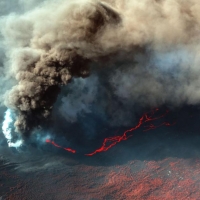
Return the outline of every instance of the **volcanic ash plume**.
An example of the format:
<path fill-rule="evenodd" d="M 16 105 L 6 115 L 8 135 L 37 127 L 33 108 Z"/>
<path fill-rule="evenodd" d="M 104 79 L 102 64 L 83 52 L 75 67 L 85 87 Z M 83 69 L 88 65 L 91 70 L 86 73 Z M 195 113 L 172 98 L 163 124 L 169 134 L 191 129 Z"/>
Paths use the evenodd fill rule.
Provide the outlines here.
<path fill-rule="evenodd" d="M 5 94 L 5 102 L 6 106 L 16 111 L 18 115 L 15 125 L 17 132 L 25 133 L 40 123 L 43 119 L 48 117 L 58 94 L 60 90 L 60 86 L 65 85 L 70 81 L 72 77 L 87 77 L 89 74 L 89 62 L 104 53 L 96 43 L 96 38 L 108 24 L 114 25 L 120 22 L 120 18 L 115 11 L 103 4 L 88 1 L 80 2 L 78 1 L 75 3 L 60 2 L 59 7 L 57 2 L 48 4 L 31 12 L 21 16 L 10 16 L 6 18 L 5 29 L 2 30 L 7 46 L 7 54 L 9 58 L 9 69 L 5 69 L 5 73 L 16 79 L 16 84 Z"/>
<path fill-rule="evenodd" d="M 74 0 L 62 0 L 58 1 L 47 1 L 34 9 L 23 14 L 11 14 L 3 17 L 1 23 L 3 47 L 7 58 L 4 62 L 2 82 L 4 95 L 4 104 L 17 114 L 15 125 L 16 131 L 25 135 L 48 118 L 62 86 L 67 85 L 73 77 L 87 77 L 90 73 L 90 68 L 101 65 L 114 67 L 110 71 L 109 82 L 117 98 L 130 102 L 140 102 L 146 105 L 154 106 L 169 102 L 175 104 L 185 103 L 196 104 L 200 102 L 199 88 L 200 82 L 199 58 L 200 24 L 200 6 L 197 0 L 184 1 L 180 0 L 145 0 L 141 1 L 135 0 L 108 0 L 104 1 Z"/>

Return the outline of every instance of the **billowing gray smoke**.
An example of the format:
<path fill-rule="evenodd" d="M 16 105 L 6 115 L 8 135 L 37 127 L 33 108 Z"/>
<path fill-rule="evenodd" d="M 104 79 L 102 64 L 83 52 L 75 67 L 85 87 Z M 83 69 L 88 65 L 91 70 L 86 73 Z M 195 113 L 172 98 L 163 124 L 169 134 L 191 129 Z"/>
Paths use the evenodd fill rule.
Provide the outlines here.
<path fill-rule="evenodd" d="M 27 10 L 24 14 L 21 10 L 18 14 L 4 15 L 1 20 L 2 45 L 2 52 L 6 52 L 1 71 L 2 103 L 7 107 L 15 111 L 17 118 L 15 122 L 16 131 L 23 134 L 27 134 L 35 127 L 48 118 L 62 86 L 67 85 L 73 78 L 89 76 L 91 71 L 99 70 L 100 66 L 108 70 L 108 86 L 118 100 L 127 105 L 139 104 L 150 106 L 155 106 L 167 103 L 177 105 L 185 103 L 197 105 L 200 101 L 200 60 L 198 56 L 200 49 L 200 8 L 198 0 L 185 1 L 181 0 L 107 0 L 103 1 L 91 0 L 48 0 L 33 9 L 26 4 Z M 92 102 L 86 100 L 80 95 L 71 95 L 71 99 L 62 98 L 61 113 L 65 113 L 66 117 L 69 122 L 70 104 L 76 103 L 76 108 L 70 121 L 75 120 L 76 112 L 81 112 L 88 109 L 78 109 L 77 98 L 85 104 Z M 113 112 L 115 103 L 110 103 L 108 98 L 107 106 L 101 102 L 101 106 L 105 108 L 109 106 L 110 112 L 119 118 L 125 115 L 117 104 L 120 113 Z M 92 79 L 96 81 L 94 86 L 105 91 L 106 87 L 97 86 L 97 78 L 88 79 L 89 87 L 94 87 Z M 77 94 L 79 85 L 73 84 L 77 87 L 72 87 Z M 97 88 L 90 95 L 97 96 Z M 102 77 L 98 77 L 101 83 Z"/>
<path fill-rule="evenodd" d="M 28 131 L 42 120 L 48 117 L 58 94 L 60 90 L 60 86 L 65 85 L 70 81 L 72 77 L 85 77 L 89 75 L 89 62 L 105 54 L 96 42 L 96 38 L 109 24 L 114 25 L 120 22 L 120 18 L 114 10 L 99 2 L 89 2 L 78 2 L 72 3 L 62 2 L 60 6 L 56 6 L 58 2 L 50 2 L 43 7 L 21 16 L 10 16 L 5 19 L 5 27 L 2 31 L 8 48 L 9 65 L 12 67 L 6 70 L 10 71 L 9 75 L 16 79 L 16 85 L 11 88 L 5 95 L 5 105 L 10 108 L 16 110 L 18 114 L 15 124 L 17 132 L 24 133 Z"/>

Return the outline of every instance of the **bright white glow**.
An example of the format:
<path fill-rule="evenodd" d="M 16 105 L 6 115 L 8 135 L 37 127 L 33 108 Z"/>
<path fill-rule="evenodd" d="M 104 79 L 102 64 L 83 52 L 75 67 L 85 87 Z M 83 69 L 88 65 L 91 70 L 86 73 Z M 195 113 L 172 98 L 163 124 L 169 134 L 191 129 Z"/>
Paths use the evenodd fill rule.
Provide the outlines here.
<path fill-rule="evenodd" d="M 11 116 L 11 110 L 8 109 L 5 113 L 5 115 L 3 125 L 2 127 L 3 133 L 5 136 L 7 140 L 11 140 L 12 139 L 12 135 L 11 134 L 12 128 L 10 126 L 13 121 L 12 117 Z"/>
<path fill-rule="evenodd" d="M 15 141 L 17 142 L 12 142 L 12 125 L 13 121 L 12 117 L 12 113 L 10 109 L 8 109 L 5 113 L 4 121 L 2 126 L 2 130 L 4 135 L 7 140 L 8 146 L 11 147 L 15 147 L 15 148 L 19 147 L 23 144 L 23 140 L 20 140 L 22 139 Z"/>
<path fill-rule="evenodd" d="M 23 143 L 23 141 L 21 140 L 17 140 L 17 141 L 13 143 L 14 142 L 6 141 L 8 142 L 8 146 L 11 147 L 15 147 L 16 148 L 20 147 Z"/>

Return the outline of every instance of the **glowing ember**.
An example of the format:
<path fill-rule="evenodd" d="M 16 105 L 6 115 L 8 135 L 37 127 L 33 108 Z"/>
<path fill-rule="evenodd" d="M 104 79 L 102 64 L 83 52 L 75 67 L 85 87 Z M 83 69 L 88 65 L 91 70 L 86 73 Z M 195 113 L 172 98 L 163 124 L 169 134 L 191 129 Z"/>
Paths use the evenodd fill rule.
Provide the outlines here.
<path fill-rule="evenodd" d="M 48 139 L 46 139 L 46 143 L 50 143 L 56 147 L 59 148 L 63 149 L 72 153 L 76 153 L 76 150 L 74 150 L 70 148 L 64 148 L 55 143 L 55 142 Z"/>

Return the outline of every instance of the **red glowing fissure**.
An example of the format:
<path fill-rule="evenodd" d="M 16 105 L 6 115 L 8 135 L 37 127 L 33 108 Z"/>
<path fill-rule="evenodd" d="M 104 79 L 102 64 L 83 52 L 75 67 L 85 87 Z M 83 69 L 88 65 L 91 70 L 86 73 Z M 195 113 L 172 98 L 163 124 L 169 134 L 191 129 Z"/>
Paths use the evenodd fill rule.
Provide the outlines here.
<path fill-rule="evenodd" d="M 148 113 L 145 113 L 140 119 L 137 125 L 134 127 L 125 131 L 122 136 L 116 136 L 105 138 L 101 147 L 93 152 L 88 154 L 84 154 L 87 156 L 92 156 L 98 153 L 107 151 L 118 143 L 124 140 L 126 140 L 132 136 L 130 133 L 141 127 L 144 124 L 148 122 L 157 120 L 164 117 L 168 112 L 169 111 L 167 111 L 163 114 L 157 117 L 154 117 L 155 113 L 158 112 L 159 109 L 157 108 L 152 111 Z M 163 126 L 171 126 L 175 124 L 176 123 L 171 124 L 168 122 L 164 122 L 158 125 L 150 124 L 144 127 L 147 129 L 143 130 L 144 131 L 148 131 Z M 56 147 L 59 148 L 63 149 L 72 153 L 76 153 L 76 150 L 74 150 L 70 148 L 65 148 L 60 146 L 53 141 L 52 141 L 48 139 L 45 141 L 48 143 L 50 143 Z"/>
<path fill-rule="evenodd" d="M 152 111 L 149 113 L 145 113 L 140 119 L 137 125 L 134 127 L 125 131 L 122 136 L 117 136 L 109 137 L 104 139 L 103 144 L 100 148 L 91 153 L 87 154 L 84 155 L 88 156 L 92 156 L 98 153 L 106 151 L 117 144 L 118 143 L 124 140 L 126 140 L 133 135 L 129 135 L 129 133 L 134 131 L 139 128 L 145 123 L 150 121 L 154 121 L 158 119 L 163 118 L 168 112 L 168 110 L 163 114 L 157 117 L 153 117 L 153 115 L 160 109 L 156 108 L 156 109 Z M 143 131 L 146 131 L 157 128 L 158 127 L 165 125 L 165 126 L 169 126 L 174 125 L 167 122 L 163 122 L 163 123 L 157 126 L 151 124 Z"/>
<path fill-rule="evenodd" d="M 165 126 L 171 126 L 176 124 L 174 123 L 170 124 L 169 122 L 164 122 L 161 124 L 156 126 L 153 124 L 151 124 L 147 126 L 146 127 L 145 125 L 146 129 L 142 131 L 147 131 L 158 128 L 158 127 Z"/>
<path fill-rule="evenodd" d="M 49 140 L 51 139 L 46 139 L 46 143 L 50 143 L 56 147 L 59 148 L 63 149 L 72 153 L 76 153 L 76 150 L 70 149 L 72 148 L 65 148 L 61 146 L 60 146 L 53 141 Z"/>

